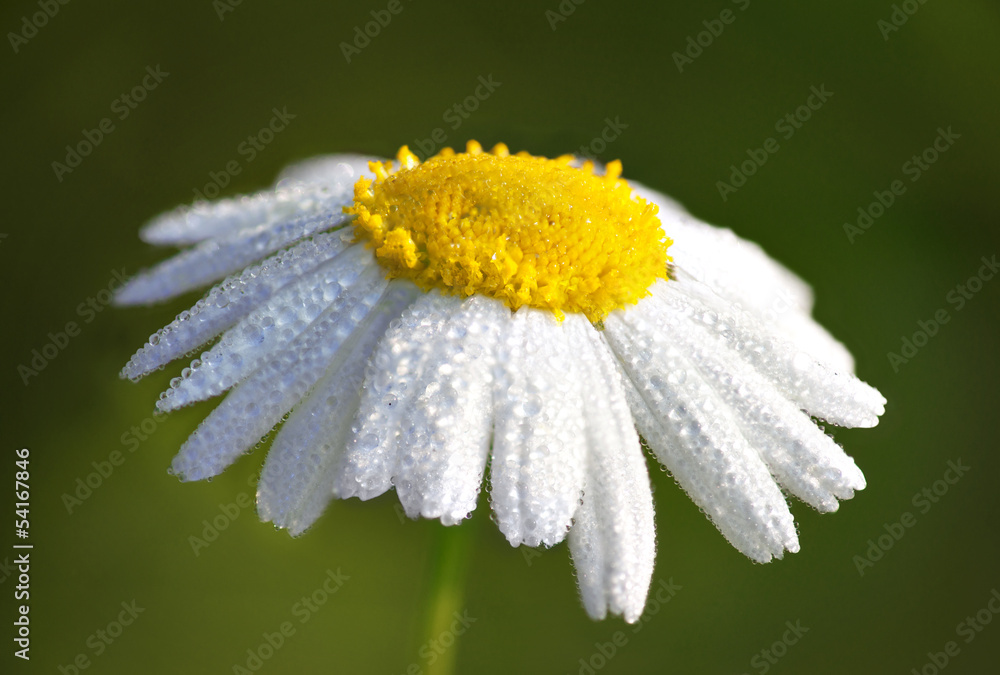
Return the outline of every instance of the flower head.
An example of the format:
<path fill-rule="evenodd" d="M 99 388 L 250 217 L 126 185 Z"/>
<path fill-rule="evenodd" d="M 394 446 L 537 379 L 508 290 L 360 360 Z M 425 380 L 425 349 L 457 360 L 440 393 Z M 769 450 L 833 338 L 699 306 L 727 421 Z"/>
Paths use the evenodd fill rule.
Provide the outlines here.
<path fill-rule="evenodd" d="M 603 319 L 612 309 L 637 302 L 657 278 L 666 278 L 668 242 L 656 217 L 656 207 L 635 196 L 625 181 L 619 179 L 621 162 L 613 162 L 602 177 L 592 174 L 593 166 L 574 168 L 569 155 L 552 160 L 520 153 L 512 157 L 502 143 L 486 154 L 477 143 L 470 143 L 467 153 L 456 154 L 448 150 L 422 164 L 404 146 L 397 159 L 405 169 L 391 174 L 392 163 L 374 164 L 375 182 L 362 177 L 355 187 L 355 204 L 345 211 L 356 215 L 355 228 L 359 239 L 368 241 L 390 278 L 408 278 L 427 292 L 433 288 L 464 296 L 478 294 L 496 298 L 514 310 L 526 305 L 550 310 L 561 318 L 564 312 L 582 313 L 593 322 Z"/>
<path fill-rule="evenodd" d="M 885 407 L 881 394 L 855 377 L 849 352 L 812 320 L 810 288 L 751 243 L 695 220 L 665 196 L 621 179 L 618 161 L 601 170 L 567 156 L 551 160 L 470 143 L 464 154 L 446 150 L 422 163 L 404 147 L 394 162 L 338 155 L 290 167 L 271 191 L 180 209 L 154 219 L 141 233 L 149 243 L 194 246 L 132 279 L 117 296 L 119 304 L 151 303 L 226 277 L 134 355 L 121 374 L 135 380 L 220 335 L 218 341 L 172 381 L 157 407 L 167 411 L 232 390 L 184 444 L 171 469 L 185 481 L 216 476 L 284 419 L 263 468 L 257 496 L 260 516 L 298 535 L 314 523 L 332 497 L 370 499 L 394 488 L 407 514 L 455 524 L 472 514 L 487 467 L 494 520 L 512 545 L 551 546 L 567 538 L 586 610 L 597 619 L 610 612 L 635 622 L 643 611 L 655 554 L 653 502 L 640 434 L 659 461 L 737 549 L 759 563 L 799 549 L 795 525 L 780 487 L 821 511 L 832 511 L 866 482 L 852 460 L 809 416 L 844 426 L 874 426 Z"/>

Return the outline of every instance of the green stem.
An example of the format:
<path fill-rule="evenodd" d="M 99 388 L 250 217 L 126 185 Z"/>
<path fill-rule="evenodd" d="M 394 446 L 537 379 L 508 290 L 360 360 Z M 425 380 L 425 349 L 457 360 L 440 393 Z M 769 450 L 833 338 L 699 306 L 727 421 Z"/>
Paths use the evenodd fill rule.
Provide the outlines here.
<path fill-rule="evenodd" d="M 422 646 L 428 646 L 438 657 L 422 671 L 427 675 L 450 675 L 454 672 L 457 650 L 457 635 L 451 635 L 452 640 L 444 639 L 451 646 L 440 651 L 444 635 L 451 632 L 456 613 L 462 614 L 465 592 L 465 584 L 472 548 L 475 521 L 471 519 L 461 524 L 453 526 L 434 525 L 435 532 L 427 571 L 429 580 L 424 603 L 425 609 Z"/>

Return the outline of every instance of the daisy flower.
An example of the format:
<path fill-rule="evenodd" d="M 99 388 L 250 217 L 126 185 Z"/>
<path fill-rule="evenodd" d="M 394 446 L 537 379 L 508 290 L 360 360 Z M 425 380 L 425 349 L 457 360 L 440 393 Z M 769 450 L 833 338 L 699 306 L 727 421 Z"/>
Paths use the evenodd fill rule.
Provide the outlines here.
<path fill-rule="evenodd" d="M 261 472 L 257 500 L 260 517 L 297 535 L 314 523 L 332 498 L 372 499 L 393 488 L 407 514 L 455 525 L 472 514 L 485 475 L 495 522 L 512 545 L 552 546 L 567 538 L 584 606 L 594 619 L 617 613 L 634 623 L 643 610 L 655 560 L 654 513 L 643 443 L 736 549 L 762 564 L 800 546 L 783 490 L 825 513 L 866 485 L 860 469 L 812 419 L 848 427 L 874 427 L 886 400 L 854 376 L 850 353 L 810 317 L 812 295 L 807 285 L 752 244 L 693 218 L 667 197 L 622 178 L 619 161 L 602 168 L 567 155 L 552 159 L 469 143 L 464 154 L 447 149 L 423 162 L 403 146 L 394 162 L 350 155 L 323 157 L 288 168 L 269 191 L 178 209 L 155 218 L 140 233 L 147 243 L 191 247 L 133 278 L 117 295 L 118 304 L 152 303 L 219 281 L 202 299 L 150 338 L 125 366 L 121 376 L 135 380 L 218 338 L 175 379 L 156 405 L 165 412 L 230 391 L 183 445 L 171 468 L 185 482 L 217 475 L 282 422 Z"/>

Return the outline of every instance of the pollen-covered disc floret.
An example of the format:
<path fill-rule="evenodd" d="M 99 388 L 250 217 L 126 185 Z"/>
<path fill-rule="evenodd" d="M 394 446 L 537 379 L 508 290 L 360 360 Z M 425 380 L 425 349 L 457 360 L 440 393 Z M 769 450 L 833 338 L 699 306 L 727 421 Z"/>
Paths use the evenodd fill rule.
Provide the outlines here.
<path fill-rule="evenodd" d="M 357 237 L 369 241 L 389 278 L 407 278 L 425 290 L 437 287 L 448 293 L 463 296 L 480 294 L 499 299 L 513 310 L 525 305 L 549 310 L 561 317 L 564 312 L 585 314 L 593 323 L 602 320 L 611 310 L 637 302 L 658 278 L 666 278 L 668 240 L 657 217 L 657 207 L 636 196 L 621 176 L 621 162 L 610 162 L 604 175 L 595 175 L 592 162 L 574 168 L 571 155 L 549 159 L 522 152 L 511 156 L 502 143 L 487 153 L 473 140 L 463 154 L 447 149 L 422 163 L 404 146 L 398 154 L 399 169 L 392 173 L 392 162 L 372 163 L 375 181 L 362 177 L 355 186 L 355 203 L 345 211 L 354 215 Z"/>

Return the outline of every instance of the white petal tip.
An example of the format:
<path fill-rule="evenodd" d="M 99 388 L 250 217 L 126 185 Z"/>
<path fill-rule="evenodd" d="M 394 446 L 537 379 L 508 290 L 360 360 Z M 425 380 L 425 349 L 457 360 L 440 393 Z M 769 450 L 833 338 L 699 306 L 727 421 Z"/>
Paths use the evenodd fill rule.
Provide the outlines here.
<path fill-rule="evenodd" d="M 455 513 L 441 515 L 438 519 L 444 526 L 453 526 L 460 525 L 471 518 L 472 512 L 459 514 Z"/>
<path fill-rule="evenodd" d="M 192 467 L 183 462 L 179 462 L 175 460 L 167 472 L 182 482 L 194 482 L 209 477 L 206 475 L 202 475 Z"/>
<path fill-rule="evenodd" d="M 600 606 L 595 607 L 584 605 L 585 611 L 590 618 L 595 621 L 601 621 L 607 618 L 607 609 L 606 605 L 602 603 Z"/>
<path fill-rule="evenodd" d="M 313 523 L 304 524 L 292 521 L 291 522 L 277 514 L 273 515 L 266 515 L 263 511 L 259 509 L 258 514 L 261 521 L 266 523 L 269 522 L 273 524 L 276 530 L 282 530 L 288 533 L 291 537 L 296 538 L 308 531 Z"/>
<path fill-rule="evenodd" d="M 823 503 L 813 505 L 819 513 L 833 513 L 839 511 L 839 500 L 835 498 L 830 500 L 822 502 Z M 845 499 L 851 497 L 839 497 Z"/>
<path fill-rule="evenodd" d="M 607 600 L 603 599 L 590 605 L 584 602 L 584 608 L 588 616 L 595 621 L 602 621 L 610 616 L 615 617 L 619 616 L 628 624 L 634 624 L 640 620 L 645 609 L 645 595 L 641 602 L 632 601 L 627 608 L 615 607 L 608 607 Z"/>
<path fill-rule="evenodd" d="M 150 282 L 147 276 L 140 275 L 134 277 L 125 283 L 114 295 L 112 299 L 112 304 L 118 307 L 126 307 L 142 305 L 150 305 L 165 300 L 169 296 Z"/>
<path fill-rule="evenodd" d="M 172 462 L 169 472 L 183 482 L 192 482 L 204 480 L 209 480 L 215 476 L 220 474 L 229 466 L 229 462 L 220 465 L 217 460 L 213 462 L 211 457 L 206 456 L 205 448 L 198 436 L 196 431 L 183 446 Z"/>
<path fill-rule="evenodd" d="M 159 399 L 155 405 L 157 411 L 163 413 L 167 413 L 175 410 L 182 406 L 177 405 L 172 401 L 168 399 Z"/>

